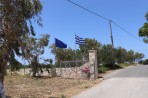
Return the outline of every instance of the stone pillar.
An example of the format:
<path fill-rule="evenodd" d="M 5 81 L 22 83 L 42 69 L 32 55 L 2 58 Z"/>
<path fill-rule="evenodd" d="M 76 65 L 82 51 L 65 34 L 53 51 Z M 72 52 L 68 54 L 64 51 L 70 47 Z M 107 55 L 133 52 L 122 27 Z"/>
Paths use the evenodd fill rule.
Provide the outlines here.
<path fill-rule="evenodd" d="M 97 79 L 98 72 L 97 67 L 97 51 L 95 50 L 89 50 L 89 61 L 90 71 L 91 77 L 89 78 L 93 79 Z"/>

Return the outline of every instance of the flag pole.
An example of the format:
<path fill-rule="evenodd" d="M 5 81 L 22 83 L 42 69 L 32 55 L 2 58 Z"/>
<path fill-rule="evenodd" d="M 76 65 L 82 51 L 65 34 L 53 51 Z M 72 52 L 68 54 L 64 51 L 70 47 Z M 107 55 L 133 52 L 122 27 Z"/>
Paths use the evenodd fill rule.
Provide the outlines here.
<path fill-rule="evenodd" d="M 56 38 L 54 38 L 54 46 L 55 54 L 57 52 L 56 47 L 56 40 L 55 42 Z M 55 56 L 54 60 L 55 58 L 55 64 L 56 62 L 56 54 Z"/>
<path fill-rule="evenodd" d="M 76 53 L 76 32 L 75 35 L 75 60 L 77 60 L 76 57 L 77 56 Z"/>
<path fill-rule="evenodd" d="M 55 42 L 56 38 L 54 36 L 54 45 L 55 55 L 57 51 L 56 46 L 56 40 Z M 57 67 L 56 64 L 56 60 L 57 62 L 56 58 L 57 60 L 56 56 L 56 54 L 54 60 L 55 58 L 55 67 Z"/>
<path fill-rule="evenodd" d="M 77 67 L 77 57 L 76 48 L 77 50 L 76 43 L 76 32 L 75 35 L 75 55 L 76 67 L 76 80 L 78 77 L 77 72 L 78 74 Z"/>

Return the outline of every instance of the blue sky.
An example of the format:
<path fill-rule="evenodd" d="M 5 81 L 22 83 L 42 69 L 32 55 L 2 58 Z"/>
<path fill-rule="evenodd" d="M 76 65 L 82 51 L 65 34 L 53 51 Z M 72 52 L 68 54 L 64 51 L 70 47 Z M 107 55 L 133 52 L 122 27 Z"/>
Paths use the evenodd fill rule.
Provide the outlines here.
<path fill-rule="evenodd" d="M 110 38 L 109 25 L 108 21 L 107 21 L 88 12 L 70 3 L 66 0 L 40 0 L 43 4 L 43 8 L 41 18 L 42 16 L 43 22 L 43 26 L 42 28 L 34 24 L 37 35 L 43 34 L 47 34 L 51 35 L 49 44 L 50 46 L 53 42 L 54 44 L 54 39 L 55 37 L 61 40 L 66 43 L 67 43 L 68 47 L 75 49 L 75 33 L 81 37 L 86 38 L 94 38 L 99 42 L 103 44 L 109 44 L 111 43 Z M 72 1 L 77 3 L 99 14 L 116 22 L 117 23 L 129 32 L 140 39 L 138 35 L 138 31 L 141 26 L 142 26 L 145 21 L 146 23 L 145 15 L 148 10 L 148 1 L 146 0 L 72 0 Z M 141 52 L 145 54 L 146 57 L 148 57 L 148 45 L 134 38 L 113 24 L 112 25 L 114 41 L 114 46 L 117 47 L 121 46 L 122 47 L 128 50 L 132 49 L 133 50 L 137 52 Z M 50 52 L 49 48 L 46 48 L 46 51 L 44 55 L 45 58 L 53 58 L 54 60 L 54 57 Z"/>

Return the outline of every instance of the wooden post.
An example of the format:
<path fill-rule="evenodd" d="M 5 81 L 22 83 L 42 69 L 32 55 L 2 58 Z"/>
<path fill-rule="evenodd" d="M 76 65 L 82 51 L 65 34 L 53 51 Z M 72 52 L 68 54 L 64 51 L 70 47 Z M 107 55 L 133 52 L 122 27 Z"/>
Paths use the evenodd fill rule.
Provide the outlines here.
<path fill-rule="evenodd" d="M 111 37 L 110 35 L 111 39 L 112 49 L 114 48 L 114 44 L 112 31 L 111 19 L 109 22 L 110 32 Z"/>

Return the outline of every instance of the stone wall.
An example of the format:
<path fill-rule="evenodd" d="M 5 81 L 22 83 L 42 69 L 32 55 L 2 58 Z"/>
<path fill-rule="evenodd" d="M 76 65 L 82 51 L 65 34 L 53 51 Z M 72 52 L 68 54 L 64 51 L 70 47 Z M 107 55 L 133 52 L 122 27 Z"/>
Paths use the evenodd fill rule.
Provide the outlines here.
<path fill-rule="evenodd" d="M 89 61 L 82 64 L 82 66 L 76 67 L 77 66 L 73 67 L 69 66 L 68 67 L 56 68 L 56 73 L 57 75 L 62 77 L 63 78 L 70 78 L 75 79 L 73 78 L 88 79 L 96 79 L 98 74 L 97 67 L 97 51 L 95 50 L 89 50 Z M 21 70 L 16 72 L 21 75 L 27 74 L 31 74 L 29 75 L 33 74 L 31 73 L 31 69 L 27 68 L 25 69 L 19 69 Z M 47 76 L 51 76 L 51 69 L 49 69 L 49 74 L 48 71 L 47 72 L 45 68 L 43 74 L 39 73 L 36 75 Z"/>
<path fill-rule="evenodd" d="M 83 64 L 82 66 L 78 67 L 73 67 L 65 68 L 61 68 L 61 77 L 66 78 L 74 78 L 89 79 L 96 79 L 98 74 L 97 67 L 97 54 L 96 50 L 90 50 L 89 53 L 89 61 Z"/>

